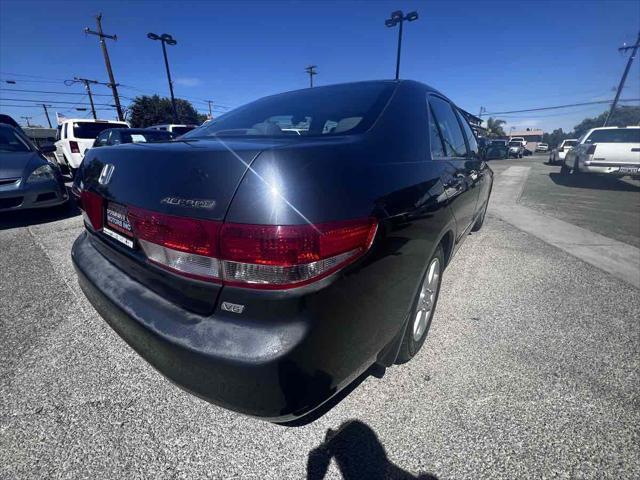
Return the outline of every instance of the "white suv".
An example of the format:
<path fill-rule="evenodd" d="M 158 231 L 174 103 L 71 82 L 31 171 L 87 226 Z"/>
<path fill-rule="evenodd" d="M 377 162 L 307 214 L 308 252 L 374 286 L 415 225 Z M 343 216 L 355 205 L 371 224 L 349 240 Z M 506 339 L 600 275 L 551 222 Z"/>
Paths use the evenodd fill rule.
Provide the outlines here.
<path fill-rule="evenodd" d="M 549 157 L 549 164 L 555 164 L 560 163 L 564 160 L 567 153 L 578 143 L 578 139 L 564 139 L 558 147 L 552 150 Z"/>
<path fill-rule="evenodd" d="M 600 173 L 621 176 L 629 175 L 636 176 L 640 175 L 640 126 L 630 126 L 626 127 L 604 127 L 591 129 L 578 140 L 578 144 L 566 154 L 562 164 L 561 174 Z"/>
<path fill-rule="evenodd" d="M 56 148 L 55 156 L 58 163 L 63 169 L 67 168 L 72 175 L 80 165 L 87 149 L 91 148 L 96 138 L 103 130 L 111 128 L 129 128 L 129 124 L 124 122 L 101 120 L 77 119 L 66 119 L 58 125 L 55 144 Z"/>

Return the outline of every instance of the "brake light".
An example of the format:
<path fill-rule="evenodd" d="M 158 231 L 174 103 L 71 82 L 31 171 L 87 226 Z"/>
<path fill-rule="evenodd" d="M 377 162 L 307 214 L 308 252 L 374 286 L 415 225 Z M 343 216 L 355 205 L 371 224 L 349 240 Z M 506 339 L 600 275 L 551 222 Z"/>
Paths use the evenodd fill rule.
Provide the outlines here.
<path fill-rule="evenodd" d="M 256 288 L 284 289 L 304 285 L 325 277 L 354 261 L 366 252 L 372 244 L 377 228 L 376 219 L 324 223 L 315 225 L 277 226 L 226 223 L 167 215 L 130 206 L 128 217 L 134 233 L 147 257 L 152 262 L 175 273 L 197 279 Z"/>
<path fill-rule="evenodd" d="M 162 214 L 134 207 L 129 207 L 128 218 L 134 233 L 140 243 L 142 248 L 150 261 L 177 273 L 198 279 L 215 281 L 220 279 L 220 266 L 217 258 L 220 223 L 213 221 L 195 219 Z"/>
<path fill-rule="evenodd" d="M 80 153 L 79 147 L 77 142 L 75 141 L 69 141 L 71 153 Z"/>
<path fill-rule="evenodd" d="M 86 222 L 89 223 L 94 230 L 101 230 L 103 226 L 103 200 L 101 196 L 90 191 L 82 190 L 80 193 L 80 207 L 83 212 L 83 216 Z"/>
<path fill-rule="evenodd" d="M 223 276 L 225 283 L 240 284 L 248 284 L 260 288 L 283 288 L 303 285 L 327 276 L 352 262 L 370 248 L 377 228 L 377 222 L 373 219 L 337 222 L 314 225 L 282 226 L 271 226 L 236 224 L 224 224 L 221 231 L 220 250 L 223 267 Z"/>
<path fill-rule="evenodd" d="M 593 144 L 589 146 L 586 152 L 589 155 L 593 155 L 595 153 L 597 145 Z"/>

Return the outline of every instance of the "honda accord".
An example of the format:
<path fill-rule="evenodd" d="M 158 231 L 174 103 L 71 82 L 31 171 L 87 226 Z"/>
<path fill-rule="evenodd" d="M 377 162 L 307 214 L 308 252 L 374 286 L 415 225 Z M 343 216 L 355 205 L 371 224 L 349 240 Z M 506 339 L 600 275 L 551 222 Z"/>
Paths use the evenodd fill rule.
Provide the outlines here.
<path fill-rule="evenodd" d="M 415 81 L 371 81 L 299 90 L 263 98 L 226 114 L 167 144 L 138 143 L 88 150 L 74 184 L 83 209 L 85 229 L 73 244 L 72 257 L 82 290 L 98 312 L 127 343 L 160 372 L 185 389 L 217 405 L 279 424 L 299 420 L 324 404 L 375 364 L 384 367 L 409 361 L 423 346 L 433 317 L 445 269 L 468 234 L 483 225 L 494 174 L 478 154 L 477 143 L 464 112 L 438 91 Z"/>

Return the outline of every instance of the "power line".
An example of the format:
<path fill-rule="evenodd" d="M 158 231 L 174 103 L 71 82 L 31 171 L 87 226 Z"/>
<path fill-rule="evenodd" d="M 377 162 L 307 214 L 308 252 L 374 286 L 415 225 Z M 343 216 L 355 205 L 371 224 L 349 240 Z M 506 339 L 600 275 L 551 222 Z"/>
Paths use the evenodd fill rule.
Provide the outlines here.
<path fill-rule="evenodd" d="M 44 99 L 46 100 L 38 99 L 40 100 L 30 99 L 23 99 L 13 98 L 1 97 L 0 100 L 11 101 L 18 101 L 20 102 L 25 101 L 27 102 L 46 103 L 73 104 L 78 104 L 81 102 L 67 101 L 62 101 L 52 100 Z M 95 103 L 95 105 L 115 107 L 116 106 L 112 104 L 102 103 Z M 88 105 L 87 103 L 83 103 L 84 105 Z"/>
<path fill-rule="evenodd" d="M 58 80 L 64 83 L 64 79 L 54 79 L 50 77 L 48 77 L 37 75 L 24 74 L 5 72 L 0 71 L 0 75 L 12 76 L 19 77 L 24 77 L 41 79 Z"/>
<path fill-rule="evenodd" d="M 50 91 L 41 90 L 21 89 L 17 89 L 2 87 L 0 87 L 0 90 L 12 92 L 16 92 L 39 93 L 53 94 L 66 95 L 70 95 L 85 96 L 85 93 L 72 92 Z M 111 94 L 101 94 L 91 93 L 95 96 L 102 96 L 111 97 Z"/>
<path fill-rule="evenodd" d="M 496 112 L 486 113 L 486 115 L 498 115 L 514 113 L 521 113 L 538 111 L 559 109 L 579 106 L 592 105 L 603 104 L 607 104 L 611 103 L 611 100 L 605 100 L 601 101 L 597 101 L 569 104 L 556 106 L 546 107 L 542 107 L 530 109 L 515 110 L 511 111 Z M 620 100 L 621 102 L 625 102 L 640 101 L 640 97 L 631 99 Z"/>

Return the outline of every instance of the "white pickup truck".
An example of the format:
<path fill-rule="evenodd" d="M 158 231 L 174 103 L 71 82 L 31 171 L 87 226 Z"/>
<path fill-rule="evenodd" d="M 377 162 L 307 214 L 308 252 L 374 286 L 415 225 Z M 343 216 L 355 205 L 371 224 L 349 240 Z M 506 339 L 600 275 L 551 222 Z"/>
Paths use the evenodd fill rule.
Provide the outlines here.
<path fill-rule="evenodd" d="M 562 164 L 561 173 L 566 174 L 599 173 L 620 176 L 630 175 L 636 177 L 640 176 L 640 126 L 629 126 L 627 127 L 604 127 L 591 129 L 580 138 L 577 145 L 566 154 Z"/>
<path fill-rule="evenodd" d="M 102 120 L 76 119 L 65 119 L 58 125 L 55 144 L 56 148 L 55 155 L 57 163 L 62 167 L 63 171 L 68 170 L 72 176 L 80 165 L 87 149 L 92 147 L 96 138 L 103 130 L 111 128 L 129 128 L 129 124 L 125 122 Z"/>

